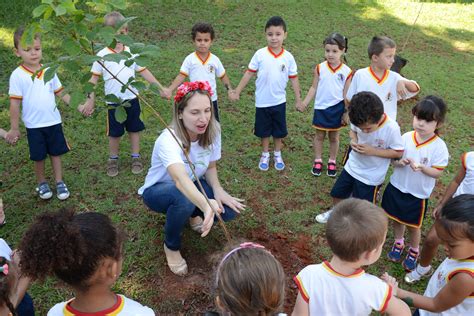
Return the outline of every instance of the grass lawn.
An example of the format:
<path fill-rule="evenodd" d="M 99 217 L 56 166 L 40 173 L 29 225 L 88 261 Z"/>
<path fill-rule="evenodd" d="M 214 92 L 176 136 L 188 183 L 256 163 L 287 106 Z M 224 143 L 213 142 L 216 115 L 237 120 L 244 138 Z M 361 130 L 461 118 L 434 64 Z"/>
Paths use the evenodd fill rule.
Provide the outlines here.
<path fill-rule="evenodd" d="M 55 198 L 48 202 L 40 201 L 34 192 L 35 180 L 24 131 L 18 144 L 13 147 L 1 141 L 0 178 L 3 182 L 1 193 L 6 209 L 8 224 L 0 230 L 0 236 L 15 246 L 36 215 L 64 207 L 82 211 L 93 210 L 108 214 L 128 233 L 123 274 L 115 286 L 116 291 L 150 306 L 159 314 L 195 314 L 214 308 L 212 282 L 214 262 L 210 258 L 223 249 L 226 243 L 222 229 L 216 225 L 211 234 L 203 240 L 188 228 L 184 233 L 183 256 L 188 260 L 190 275 L 183 278 L 175 277 L 167 268 L 162 248 L 164 216 L 147 211 L 136 192 L 144 181 L 145 174 L 134 176 L 129 169 L 129 143 L 125 138 L 121 145 L 121 172 L 117 178 L 109 178 L 105 173 L 108 145 L 105 133 L 106 113 L 102 106 L 91 118 L 85 119 L 76 110 L 61 105 L 65 134 L 73 150 L 63 157 L 64 178 L 72 193 L 68 200 L 61 202 Z M 130 35 L 136 40 L 160 46 L 161 52 L 151 70 L 164 85 L 169 85 L 176 75 L 185 56 L 194 50 L 189 32 L 196 21 L 207 21 L 213 24 L 218 36 L 211 50 L 221 59 L 235 87 L 238 83 L 255 51 L 266 45 L 263 29 L 266 21 L 271 15 L 281 15 L 288 24 L 288 36 L 285 46 L 296 58 L 303 97 L 311 84 L 313 67 L 324 59 L 322 41 L 327 34 L 337 30 L 349 38 L 348 65 L 355 69 L 369 65 L 365 46 L 374 34 L 387 34 L 402 48 L 422 3 L 403 1 L 180 1 L 132 0 L 124 15 L 139 17 L 130 24 Z M 293 109 L 294 94 L 289 86 L 287 115 L 289 135 L 284 141 L 283 153 L 287 167 L 283 173 L 275 171 L 261 172 L 257 168 L 260 151 L 259 141 L 252 133 L 254 117 L 254 84 L 252 80 L 237 103 L 229 103 L 222 85 L 217 84 L 223 132 L 223 157 L 219 165 L 220 181 L 231 194 L 245 199 L 249 209 L 227 226 L 235 238 L 255 240 L 267 246 L 284 264 L 288 279 L 286 312 L 290 312 L 296 293 L 291 277 L 307 264 L 329 258 L 330 252 L 324 240 L 324 226 L 314 224 L 314 214 L 331 206 L 329 192 L 335 181 L 325 176 L 314 178 L 310 172 L 313 155 L 312 144 L 313 130 L 311 126 L 312 110 L 302 114 Z M 423 2 L 423 9 L 404 50 L 398 54 L 410 60 L 402 75 L 418 81 L 422 89 L 419 98 L 433 93 L 447 100 L 449 112 L 442 136 L 448 146 L 451 157 L 450 164 L 436 187 L 430 205 L 434 206 L 460 166 L 460 154 L 474 148 L 474 96 L 472 85 L 474 70 L 474 8 L 472 4 Z M 15 0 L 0 6 L 0 53 L 2 64 L 0 75 L 0 128 L 9 129 L 8 92 L 8 77 L 19 62 L 12 52 L 12 33 L 20 23 L 27 23 L 31 12 L 40 0 Z M 71 297 L 73 293 L 53 280 L 33 284 L 30 290 L 40 316 L 56 303 Z M 147 130 L 142 135 L 142 156 L 149 161 L 155 139 L 162 128 L 153 116 L 146 115 Z M 388 262 L 385 250 L 380 260 L 367 270 L 377 275 L 387 270 L 401 280 L 404 274 L 401 265 Z M 400 104 L 399 117 L 402 133 L 411 130 L 411 108 L 417 100 L 410 100 Z M 43 38 L 43 61 L 50 61 L 61 55 L 56 38 Z M 172 104 L 155 98 L 154 107 L 169 121 Z M 68 86 L 79 74 L 59 73 L 63 84 Z M 427 283 L 423 282 L 414 286 L 401 286 L 422 293 Z M 347 130 L 343 130 L 341 140 L 341 152 L 347 143 Z M 424 226 L 427 230 L 433 223 L 428 215 Z M 53 180 L 49 162 L 46 173 Z M 392 245 L 389 232 L 387 250 Z"/>

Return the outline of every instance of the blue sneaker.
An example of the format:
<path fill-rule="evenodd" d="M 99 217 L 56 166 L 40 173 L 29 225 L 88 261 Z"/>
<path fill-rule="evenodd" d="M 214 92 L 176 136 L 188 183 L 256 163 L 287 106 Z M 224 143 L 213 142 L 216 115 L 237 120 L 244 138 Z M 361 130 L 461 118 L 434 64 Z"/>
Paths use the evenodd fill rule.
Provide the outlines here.
<path fill-rule="evenodd" d="M 57 197 L 59 200 L 63 200 L 67 199 L 70 195 L 69 191 L 66 185 L 63 181 L 56 183 Z"/>
<path fill-rule="evenodd" d="M 263 171 L 267 171 L 269 168 L 269 163 L 270 157 L 269 155 L 267 156 L 262 155 L 260 158 L 259 165 L 258 164 L 259 169 Z"/>
<path fill-rule="evenodd" d="M 36 191 L 41 199 L 46 200 L 50 199 L 52 197 L 53 193 L 50 188 L 47 182 L 41 182 L 36 189 Z"/>
<path fill-rule="evenodd" d="M 401 259 L 402 254 L 404 249 L 404 245 L 395 242 L 392 247 L 391 251 L 387 254 L 388 259 L 394 262 L 399 262 Z"/>
<path fill-rule="evenodd" d="M 281 155 L 279 156 L 275 156 L 274 159 L 274 166 L 277 171 L 281 171 L 285 169 L 285 164 L 281 156 Z"/>
<path fill-rule="evenodd" d="M 419 256 L 419 253 L 415 251 L 414 251 L 410 248 L 406 257 L 402 264 L 402 265 L 407 272 L 411 272 L 411 271 L 415 270 L 418 256 Z"/>

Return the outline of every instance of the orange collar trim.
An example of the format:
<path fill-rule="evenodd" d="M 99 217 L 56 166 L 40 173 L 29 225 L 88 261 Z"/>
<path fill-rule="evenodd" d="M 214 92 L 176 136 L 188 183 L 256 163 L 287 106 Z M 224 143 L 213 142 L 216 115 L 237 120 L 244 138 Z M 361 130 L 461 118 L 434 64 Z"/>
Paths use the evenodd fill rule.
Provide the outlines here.
<path fill-rule="evenodd" d="M 417 148 L 428 145 L 429 144 L 436 140 L 439 137 L 436 134 L 430 138 L 423 142 L 419 143 L 416 137 L 416 131 L 413 131 L 412 138 Z"/>
<path fill-rule="evenodd" d="M 323 267 L 332 274 L 341 277 L 349 278 L 353 277 L 357 277 L 365 273 L 365 271 L 364 270 L 360 268 L 348 275 L 342 274 L 338 272 L 332 267 L 328 261 L 324 261 L 322 264 Z"/>
<path fill-rule="evenodd" d="M 383 113 L 383 117 L 382 121 L 378 124 L 377 129 L 381 128 L 388 120 L 388 115 L 387 117 L 386 113 Z"/>
<path fill-rule="evenodd" d="M 329 69 L 332 73 L 336 73 L 343 65 L 342 61 L 336 68 L 332 68 L 332 67 L 328 61 L 326 61 L 326 64 Z"/>
<path fill-rule="evenodd" d="M 378 77 L 373 70 L 371 66 L 369 66 L 369 72 L 379 85 L 381 85 L 387 78 L 389 74 L 389 72 L 388 70 L 384 70 L 384 72 L 381 78 Z"/>
<path fill-rule="evenodd" d="M 112 48 L 108 47 L 106 48 L 111 52 L 116 54 L 119 53 L 121 53 Z M 121 52 L 122 52 L 126 51 L 127 47 L 127 45 L 126 47 L 124 44 L 123 49 Z"/>
<path fill-rule="evenodd" d="M 65 306 L 64 311 L 64 315 L 73 316 L 114 316 L 119 314 L 122 310 L 124 306 L 124 300 L 122 296 L 118 295 L 116 295 L 116 303 L 111 307 L 107 309 L 100 311 L 92 313 L 84 313 L 76 310 L 71 306 L 70 305 L 73 301 L 74 299 L 70 300 Z"/>
<path fill-rule="evenodd" d="M 195 52 L 196 57 L 200 60 L 203 65 L 207 63 L 211 56 L 211 53 L 209 52 L 206 58 L 203 60 L 197 52 Z"/>
<path fill-rule="evenodd" d="M 273 52 L 271 48 L 267 46 L 267 48 L 270 53 L 270 54 L 274 56 L 274 58 L 277 58 L 281 56 L 282 54 L 283 56 L 284 51 L 285 51 L 283 47 L 282 48 L 280 52 L 281 53 L 276 54 Z"/>
<path fill-rule="evenodd" d="M 35 74 L 35 71 L 33 71 L 24 65 L 22 64 L 18 67 L 24 71 L 32 76 Z M 40 79 L 42 78 L 44 73 L 44 69 L 42 69 L 36 76 L 36 78 Z M 41 67 L 44 65 L 40 64 Z"/>

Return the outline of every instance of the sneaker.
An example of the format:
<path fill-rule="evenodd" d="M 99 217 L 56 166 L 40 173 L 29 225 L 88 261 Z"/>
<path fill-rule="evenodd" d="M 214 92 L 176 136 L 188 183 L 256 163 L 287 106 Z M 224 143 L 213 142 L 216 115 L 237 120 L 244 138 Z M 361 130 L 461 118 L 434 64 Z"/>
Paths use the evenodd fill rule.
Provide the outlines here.
<path fill-rule="evenodd" d="M 107 174 L 108 176 L 113 177 L 117 176 L 119 172 L 118 167 L 118 159 L 108 159 L 107 166 Z"/>
<path fill-rule="evenodd" d="M 323 213 L 317 215 L 315 218 L 316 221 L 323 224 L 327 223 L 328 220 L 333 210 L 331 209 Z"/>
<path fill-rule="evenodd" d="M 131 169 L 131 170 L 133 174 L 139 174 L 143 172 L 143 165 L 140 157 L 135 157 L 137 158 L 132 158 Z M 117 172 L 118 174 L 118 169 Z"/>
<path fill-rule="evenodd" d="M 259 169 L 263 171 L 267 171 L 269 168 L 269 162 L 270 156 L 266 156 L 262 155 L 260 158 L 259 165 L 258 164 Z"/>
<path fill-rule="evenodd" d="M 281 156 L 281 155 L 279 156 L 274 156 L 274 168 L 279 171 L 281 171 L 285 169 L 285 164 Z"/>
<path fill-rule="evenodd" d="M 322 171 L 322 161 L 314 161 L 313 167 L 311 173 L 315 176 L 320 176 Z"/>
<path fill-rule="evenodd" d="M 67 199 L 70 195 L 70 193 L 66 185 L 63 181 L 56 183 L 57 197 L 59 200 L 63 200 Z"/>
<path fill-rule="evenodd" d="M 418 265 L 414 270 L 409 273 L 405 275 L 404 280 L 406 283 L 411 284 L 415 283 L 423 278 L 425 278 L 429 276 L 433 273 L 433 268 L 430 266 L 426 273 L 420 273 Z"/>
<path fill-rule="evenodd" d="M 407 272 L 411 272 L 411 271 L 415 270 L 418 256 L 419 256 L 419 253 L 414 251 L 410 248 L 407 255 L 405 259 L 402 263 L 402 265 Z"/>
<path fill-rule="evenodd" d="M 392 247 L 391 251 L 387 254 L 388 259 L 394 262 L 398 262 L 401 260 L 401 256 L 403 252 L 404 248 L 404 245 L 399 243 L 395 242 Z"/>
<path fill-rule="evenodd" d="M 41 199 L 46 200 L 50 199 L 52 197 L 53 193 L 50 188 L 47 182 L 41 182 L 36 189 L 36 191 Z"/>
<path fill-rule="evenodd" d="M 337 168 L 335 163 L 331 162 L 329 162 L 327 166 L 327 175 L 330 177 L 335 177 L 337 173 Z"/>

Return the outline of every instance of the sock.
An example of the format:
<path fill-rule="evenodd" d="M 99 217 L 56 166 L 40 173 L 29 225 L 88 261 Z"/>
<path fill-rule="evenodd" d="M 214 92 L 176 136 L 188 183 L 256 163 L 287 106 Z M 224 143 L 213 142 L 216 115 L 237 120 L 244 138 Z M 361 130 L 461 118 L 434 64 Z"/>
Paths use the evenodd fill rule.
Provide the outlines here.
<path fill-rule="evenodd" d="M 336 160 L 330 159 L 329 158 L 328 163 L 332 163 L 336 164 Z"/>
<path fill-rule="evenodd" d="M 419 247 L 416 248 L 410 247 L 410 251 L 414 252 L 419 253 Z"/>
<path fill-rule="evenodd" d="M 403 237 L 399 239 L 395 239 L 395 243 L 399 244 L 403 246 L 404 244 L 404 238 Z"/>
<path fill-rule="evenodd" d="M 281 151 L 274 151 L 274 156 L 277 157 L 281 157 Z"/>
<path fill-rule="evenodd" d="M 119 158 L 119 156 L 117 155 L 111 155 L 110 154 L 109 159 L 111 159 L 115 160 Z"/>
<path fill-rule="evenodd" d="M 133 158 L 140 158 L 140 154 L 138 153 L 132 153 L 131 156 Z"/>
<path fill-rule="evenodd" d="M 269 158 L 270 156 L 269 152 L 262 152 L 262 157 Z"/>
<path fill-rule="evenodd" d="M 322 159 L 315 159 L 314 162 L 321 162 L 322 164 Z"/>
<path fill-rule="evenodd" d="M 431 268 L 431 265 L 429 265 L 426 267 L 424 267 L 419 264 L 418 264 L 416 268 L 416 271 L 420 274 L 427 274 Z"/>

